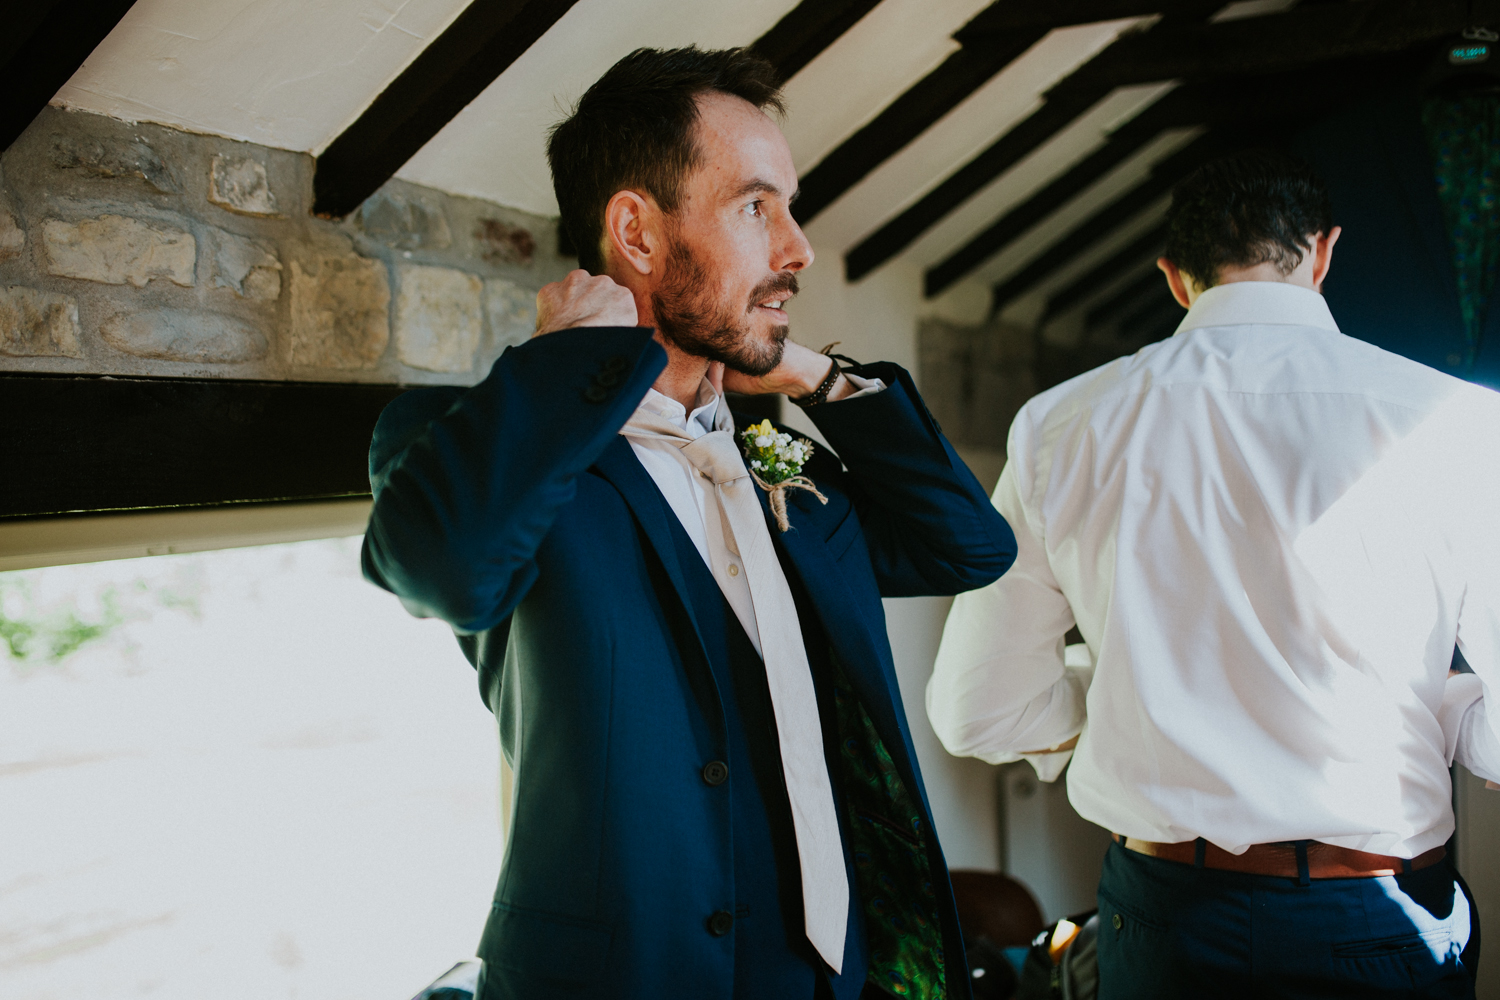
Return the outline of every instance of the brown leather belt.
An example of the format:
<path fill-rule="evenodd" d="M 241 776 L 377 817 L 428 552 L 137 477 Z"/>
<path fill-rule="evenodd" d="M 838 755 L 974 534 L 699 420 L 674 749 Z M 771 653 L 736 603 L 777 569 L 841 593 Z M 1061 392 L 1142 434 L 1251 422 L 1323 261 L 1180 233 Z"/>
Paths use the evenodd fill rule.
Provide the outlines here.
<path fill-rule="evenodd" d="M 1411 859 L 1368 853 L 1313 841 L 1305 841 L 1305 862 L 1300 856 L 1297 842 L 1252 845 L 1243 854 L 1235 855 L 1203 840 L 1174 843 L 1148 842 L 1112 834 L 1117 843 L 1132 851 L 1165 860 L 1214 869 L 1261 875 L 1311 879 L 1360 878 L 1395 875 L 1425 868 L 1442 860 L 1446 855 L 1445 846 L 1438 846 Z"/>

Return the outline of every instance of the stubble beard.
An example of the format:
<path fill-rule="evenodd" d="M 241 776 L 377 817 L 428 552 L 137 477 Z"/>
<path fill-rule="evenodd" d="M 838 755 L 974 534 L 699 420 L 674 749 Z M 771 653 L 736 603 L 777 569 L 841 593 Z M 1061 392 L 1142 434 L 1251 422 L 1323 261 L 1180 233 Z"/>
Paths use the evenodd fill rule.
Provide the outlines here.
<path fill-rule="evenodd" d="M 754 377 L 766 375 L 781 363 L 789 326 L 785 323 L 773 327 L 769 343 L 757 342 L 752 321 L 756 304 L 783 292 L 798 293 L 796 275 L 783 271 L 757 286 L 747 303 L 739 304 L 714 301 L 714 286 L 706 269 L 680 240 L 673 240 L 663 284 L 651 294 L 652 306 L 657 327 L 666 339 L 688 354 L 723 363 L 727 368 Z"/>

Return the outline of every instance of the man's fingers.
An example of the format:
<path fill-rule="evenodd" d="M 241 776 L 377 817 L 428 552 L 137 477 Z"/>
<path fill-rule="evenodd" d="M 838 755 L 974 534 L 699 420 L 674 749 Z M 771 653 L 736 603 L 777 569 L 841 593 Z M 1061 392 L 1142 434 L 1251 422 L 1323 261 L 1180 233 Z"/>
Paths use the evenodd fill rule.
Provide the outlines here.
<path fill-rule="evenodd" d="M 638 322 L 638 313 L 632 293 L 605 275 L 592 275 L 582 269 L 572 271 L 561 281 L 548 284 L 539 291 L 537 298 L 537 335 L 564 329 L 588 326 L 635 326 Z"/>

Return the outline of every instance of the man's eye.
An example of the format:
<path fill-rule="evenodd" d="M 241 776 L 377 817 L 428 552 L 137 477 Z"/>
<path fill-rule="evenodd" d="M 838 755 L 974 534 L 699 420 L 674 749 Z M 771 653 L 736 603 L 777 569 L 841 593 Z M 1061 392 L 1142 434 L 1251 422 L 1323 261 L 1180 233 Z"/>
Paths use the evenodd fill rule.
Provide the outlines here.
<path fill-rule="evenodd" d="M 753 216 L 759 216 L 763 214 L 762 209 L 763 202 L 760 199 L 747 204 L 744 208 L 745 212 Z"/>

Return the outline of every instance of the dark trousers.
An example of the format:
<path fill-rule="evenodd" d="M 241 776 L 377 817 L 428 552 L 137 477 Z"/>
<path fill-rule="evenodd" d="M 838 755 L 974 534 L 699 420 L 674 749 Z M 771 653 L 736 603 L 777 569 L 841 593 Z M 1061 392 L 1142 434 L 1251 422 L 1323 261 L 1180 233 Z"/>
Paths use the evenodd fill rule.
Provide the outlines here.
<path fill-rule="evenodd" d="M 1472 1000 L 1479 947 L 1479 925 L 1468 889 L 1447 860 L 1414 872 L 1388 877 L 1314 880 L 1304 885 L 1293 879 L 1220 871 L 1154 858 L 1110 844 L 1099 888 L 1099 1000 L 1190 998 L 1461 998 Z"/>

